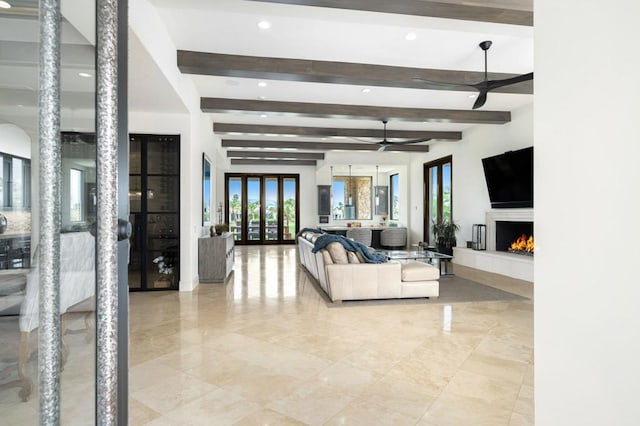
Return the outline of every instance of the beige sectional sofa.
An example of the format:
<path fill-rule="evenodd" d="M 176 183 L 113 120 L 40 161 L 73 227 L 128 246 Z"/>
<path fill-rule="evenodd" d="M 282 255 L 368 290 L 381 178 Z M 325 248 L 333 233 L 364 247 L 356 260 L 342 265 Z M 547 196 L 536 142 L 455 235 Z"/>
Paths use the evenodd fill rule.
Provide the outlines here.
<path fill-rule="evenodd" d="M 346 250 L 342 244 L 336 242 L 328 244 L 325 248 L 313 254 L 314 242 L 321 234 L 307 231 L 300 234 L 297 240 L 301 263 L 317 281 L 332 301 L 377 299 L 439 297 L 439 270 L 434 266 L 418 261 L 398 262 L 391 261 L 384 263 L 361 263 L 364 259 L 358 254 Z"/>

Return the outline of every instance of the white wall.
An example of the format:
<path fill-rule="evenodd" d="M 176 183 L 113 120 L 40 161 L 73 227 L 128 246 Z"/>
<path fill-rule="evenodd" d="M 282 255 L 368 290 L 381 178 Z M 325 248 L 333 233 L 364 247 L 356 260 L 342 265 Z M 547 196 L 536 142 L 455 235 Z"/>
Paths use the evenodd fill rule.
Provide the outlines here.
<path fill-rule="evenodd" d="M 408 164 L 412 154 L 400 152 L 368 152 L 364 153 L 358 152 L 336 152 L 326 152 L 324 161 L 320 164 L 316 175 L 317 185 L 331 185 L 331 166 L 334 166 L 334 175 L 348 175 L 348 165 L 352 165 L 352 176 L 372 176 L 374 186 L 376 182 L 375 166 L 380 165 L 379 180 L 379 186 L 389 186 L 389 176 L 396 173 L 400 175 L 400 218 L 394 221 L 400 226 L 409 226 L 409 192 L 410 180 Z M 373 220 L 358 220 L 363 226 L 378 225 L 382 220 L 383 216 L 387 217 L 387 224 L 390 219 L 390 213 L 386 215 L 373 215 Z M 348 220 L 335 220 L 331 218 L 329 225 L 340 226 L 345 226 Z M 318 219 L 316 214 L 316 224 Z"/>
<path fill-rule="evenodd" d="M 471 240 L 472 224 L 485 223 L 485 212 L 491 208 L 481 160 L 483 158 L 526 147 L 533 146 L 533 106 L 528 106 L 512 112 L 511 122 L 503 125 L 482 125 L 473 127 L 463 132 L 463 139 L 458 142 L 443 142 L 431 145 L 430 153 L 412 157 L 410 169 L 410 239 L 413 243 L 423 240 L 424 203 L 423 188 L 423 164 L 451 155 L 453 167 L 452 172 L 452 197 L 453 219 L 461 228 L 457 235 L 457 245 L 464 247 L 467 240 Z"/>
<path fill-rule="evenodd" d="M 536 0 L 535 4 L 535 231 L 537 251 L 535 265 L 535 404 L 537 425 L 637 425 L 640 420 L 640 366 L 640 321 L 638 316 L 640 299 L 638 264 L 640 257 L 640 189 L 638 119 L 640 111 L 640 57 L 638 53 L 640 3 L 635 0 L 622 0 L 605 4 L 599 1 L 569 0 Z"/>

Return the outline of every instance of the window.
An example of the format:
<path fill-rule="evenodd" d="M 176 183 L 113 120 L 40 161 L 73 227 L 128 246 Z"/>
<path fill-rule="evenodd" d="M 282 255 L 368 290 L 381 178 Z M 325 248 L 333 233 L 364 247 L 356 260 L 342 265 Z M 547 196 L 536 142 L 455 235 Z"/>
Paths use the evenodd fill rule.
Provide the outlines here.
<path fill-rule="evenodd" d="M 70 222 L 79 222 L 83 221 L 83 196 L 82 189 L 84 185 L 84 172 L 80 170 L 71 168 L 70 171 Z"/>
<path fill-rule="evenodd" d="M 424 165 L 424 178 L 426 191 L 424 225 L 424 240 L 434 245 L 432 229 L 434 223 L 448 222 L 452 220 L 452 157 L 450 156 L 428 163 Z"/>
<path fill-rule="evenodd" d="M 399 194 L 400 189 L 399 186 L 400 185 L 399 178 L 399 174 L 394 174 L 390 176 L 390 195 L 391 203 L 390 220 L 399 220 L 400 207 Z"/>
<path fill-rule="evenodd" d="M 16 211 L 25 210 L 29 210 L 31 205 L 30 200 L 31 173 L 30 160 L 4 153 L 0 153 L 0 202 L 3 209 Z"/>
<path fill-rule="evenodd" d="M 372 197 L 373 193 L 372 180 L 372 176 L 357 176 L 353 177 L 347 176 L 333 176 L 333 202 L 332 211 L 334 219 L 355 220 L 353 219 L 368 220 L 372 220 Z"/>

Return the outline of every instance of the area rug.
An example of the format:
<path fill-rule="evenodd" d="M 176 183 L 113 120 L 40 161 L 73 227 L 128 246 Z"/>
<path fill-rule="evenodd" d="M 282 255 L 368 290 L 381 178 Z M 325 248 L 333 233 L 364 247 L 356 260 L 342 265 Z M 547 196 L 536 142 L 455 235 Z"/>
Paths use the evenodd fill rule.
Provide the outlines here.
<path fill-rule="evenodd" d="M 332 302 L 316 281 L 312 277 L 310 280 L 328 307 L 367 306 L 381 305 L 422 304 L 447 304 L 477 302 L 498 301 L 515 301 L 528 300 L 528 298 L 456 276 L 446 276 L 439 279 L 440 287 L 440 294 L 439 298 L 418 298 L 396 299 L 386 299 L 364 300 L 344 301 L 341 303 L 336 303 Z"/>

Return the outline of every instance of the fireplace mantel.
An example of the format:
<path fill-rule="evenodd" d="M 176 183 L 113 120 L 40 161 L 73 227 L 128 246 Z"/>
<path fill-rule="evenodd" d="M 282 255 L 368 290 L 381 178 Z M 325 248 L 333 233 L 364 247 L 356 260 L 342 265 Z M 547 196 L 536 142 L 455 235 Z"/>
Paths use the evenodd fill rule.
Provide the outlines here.
<path fill-rule="evenodd" d="M 526 222 L 533 222 L 534 213 L 532 208 L 521 208 L 517 209 L 493 209 L 486 212 L 487 238 L 487 251 L 496 251 L 496 240 L 495 236 L 496 232 L 496 222 L 499 221 Z"/>

